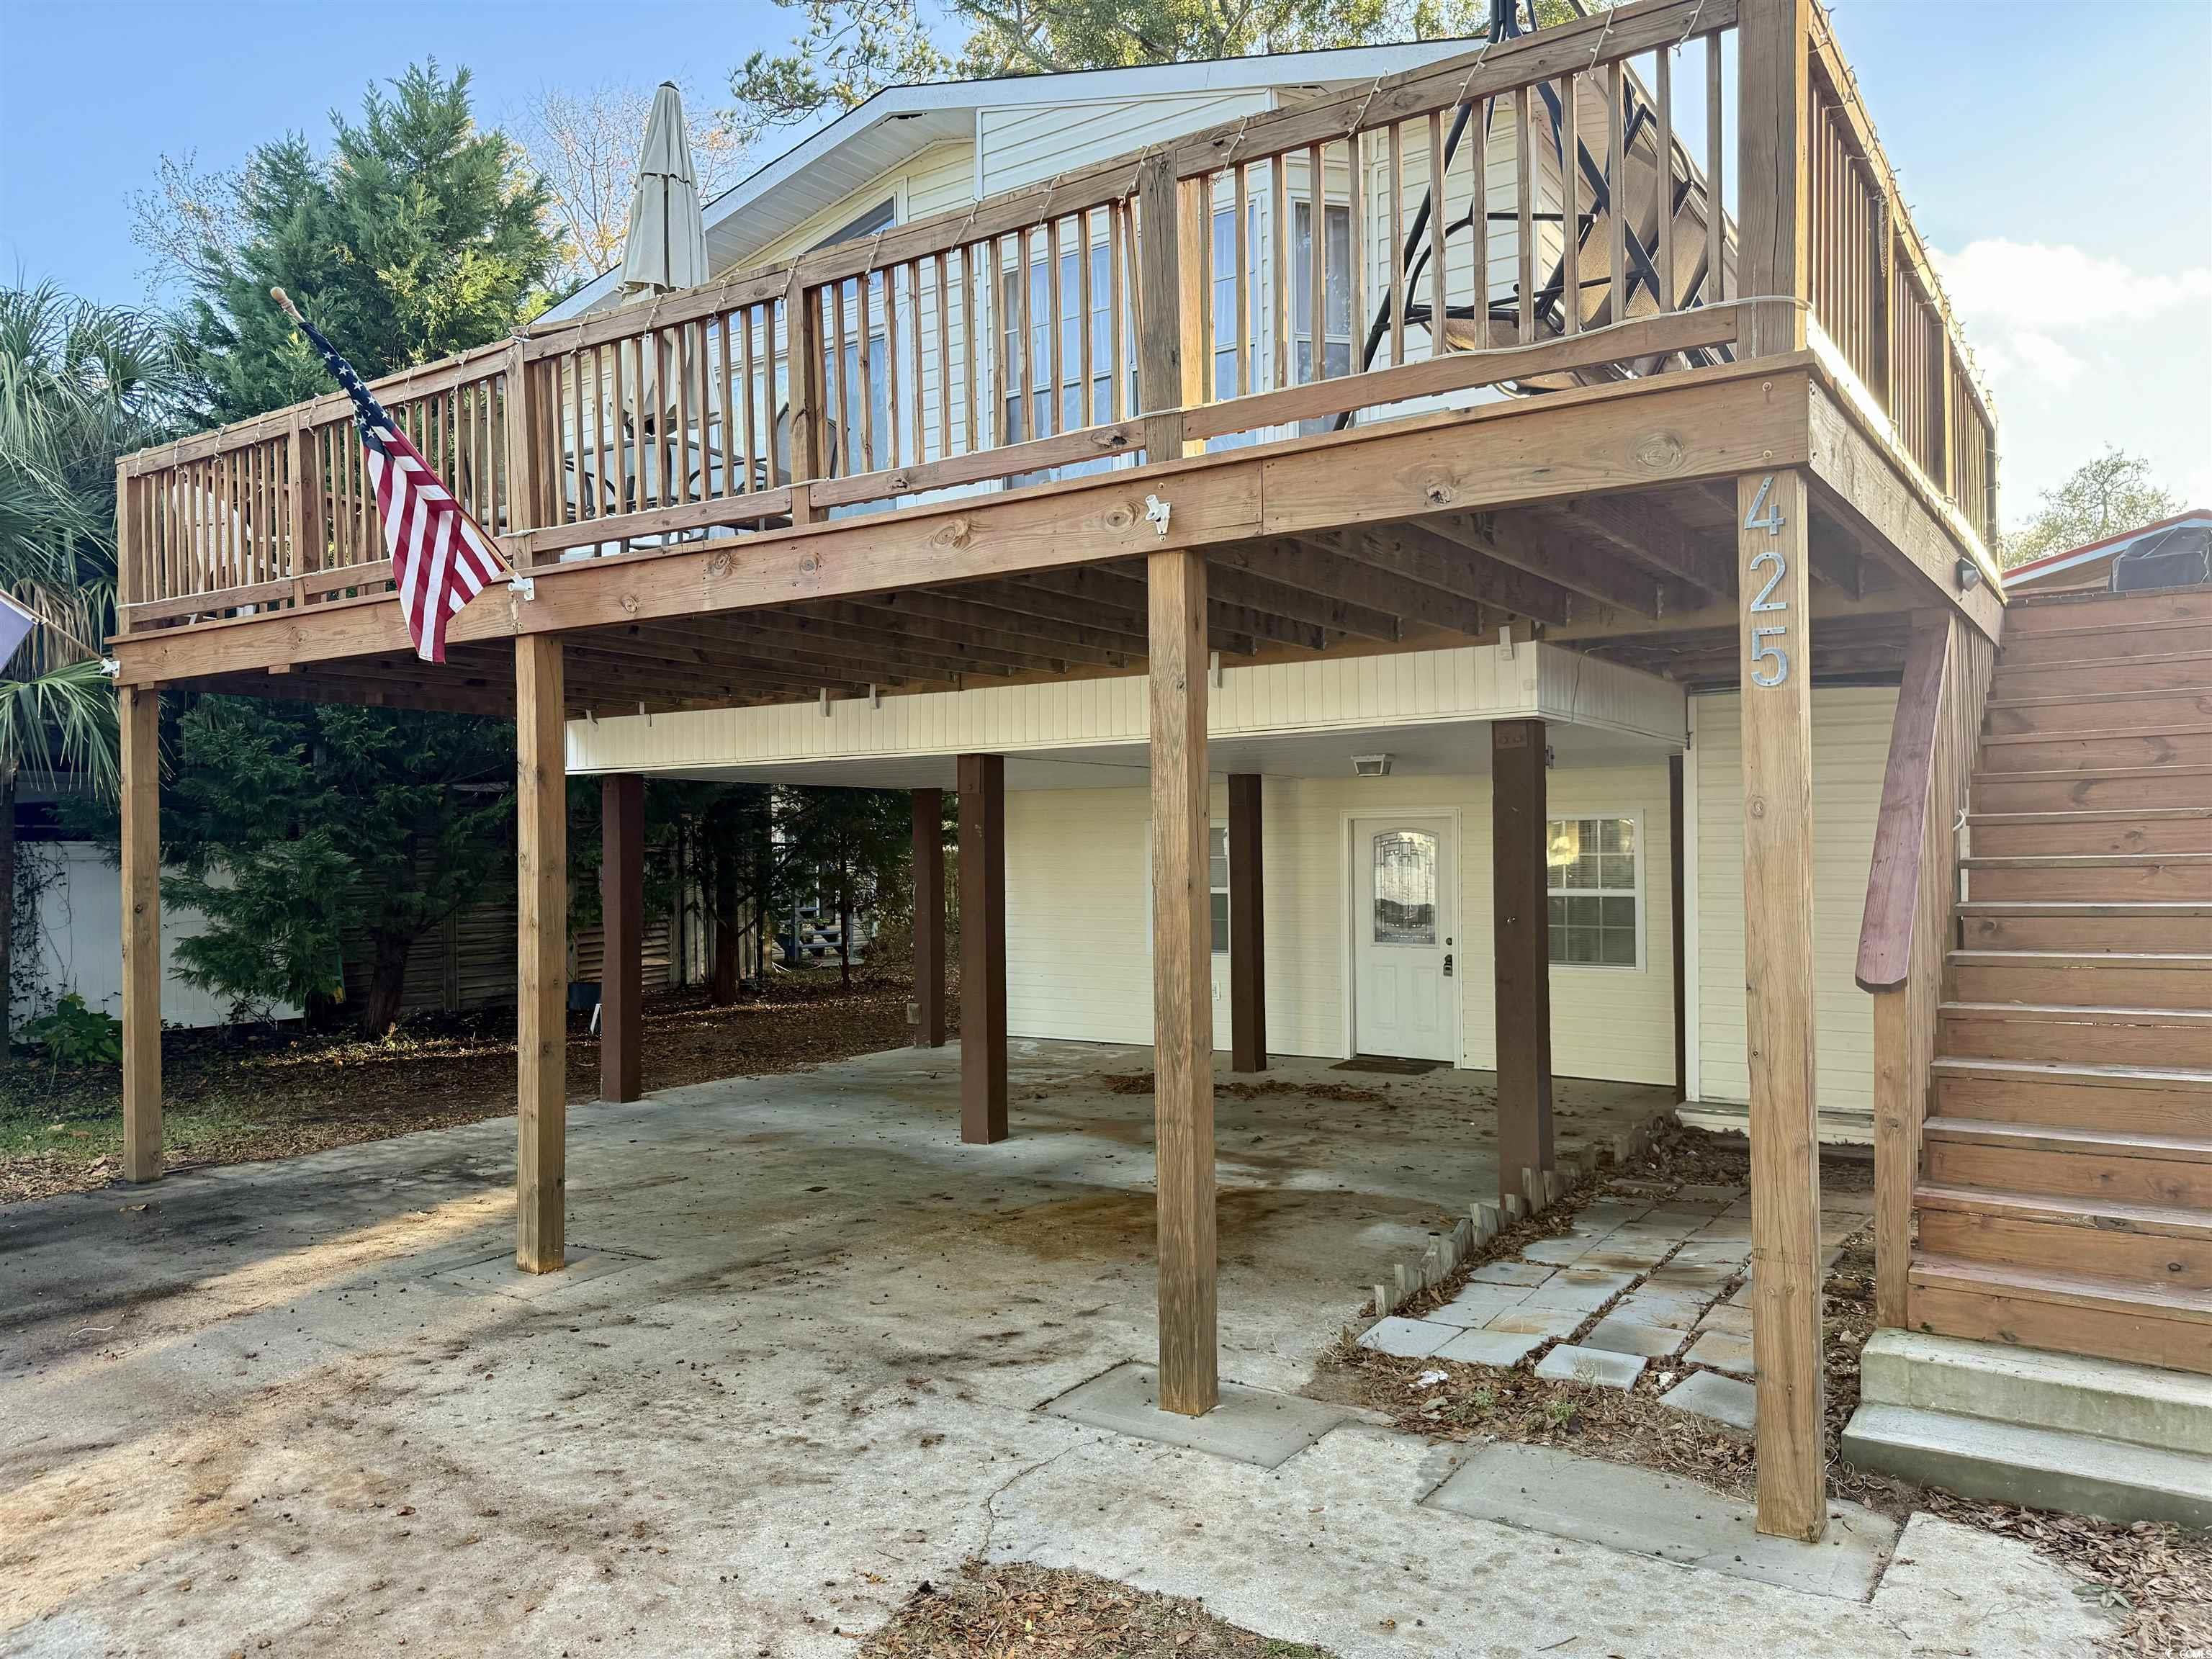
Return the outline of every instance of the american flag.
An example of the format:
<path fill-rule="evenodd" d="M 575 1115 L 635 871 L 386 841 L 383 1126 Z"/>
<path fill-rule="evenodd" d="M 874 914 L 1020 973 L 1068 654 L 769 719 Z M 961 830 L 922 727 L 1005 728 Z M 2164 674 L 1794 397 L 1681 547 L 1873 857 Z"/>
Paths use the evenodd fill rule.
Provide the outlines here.
<path fill-rule="evenodd" d="M 392 565 L 401 611 L 418 656 L 431 663 L 443 663 L 447 621 L 487 586 L 511 574 L 489 536 L 462 507 L 402 430 L 331 343 L 277 290 L 276 296 L 298 324 L 353 401 L 356 428 L 365 448 L 367 470 Z"/>

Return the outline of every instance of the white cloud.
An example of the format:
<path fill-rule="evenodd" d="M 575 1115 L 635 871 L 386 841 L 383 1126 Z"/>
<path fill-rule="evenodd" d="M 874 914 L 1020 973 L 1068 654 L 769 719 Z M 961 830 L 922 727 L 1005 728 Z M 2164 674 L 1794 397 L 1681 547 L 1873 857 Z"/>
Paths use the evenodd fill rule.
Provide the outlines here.
<path fill-rule="evenodd" d="M 2014 525 L 2034 507 L 2037 495 L 2110 443 L 2147 458 L 2166 486 L 2201 498 L 2212 472 L 2212 265 L 2149 271 L 2075 246 L 1984 239 L 1935 258 L 1966 343 L 1994 397 L 1999 421 L 2004 517 Z"/>

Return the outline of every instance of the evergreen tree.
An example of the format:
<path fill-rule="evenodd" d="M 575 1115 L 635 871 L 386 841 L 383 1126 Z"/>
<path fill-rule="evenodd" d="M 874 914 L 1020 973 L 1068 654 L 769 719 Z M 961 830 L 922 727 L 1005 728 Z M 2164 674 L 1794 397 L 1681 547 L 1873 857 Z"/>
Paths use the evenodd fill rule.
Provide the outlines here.
<path fill-rule="evenodd" d="M 562 266 L 562 246 L 549 216 L 550 196 L 506 134 L 475 126 L 465 68 L 446 77 L 434 62 L 411 67 L 386 90 L 368 90 L 358 124 L 333 114 L 333 146 L 322 155 L 298 133 L 257 149 L 240 175 L 214 184 L 235 191 L 234 211 L 211 218 L 236 226 L 232 245 L 206 244 L 189 273 L 194 292 L 183 326 L 212 419 L 230 422 L 328 392 L 326 370 L 269 296 L 271 286 L 283 286 L 367 379 L 497 340 L 544 307 L 546 283 Z"/>

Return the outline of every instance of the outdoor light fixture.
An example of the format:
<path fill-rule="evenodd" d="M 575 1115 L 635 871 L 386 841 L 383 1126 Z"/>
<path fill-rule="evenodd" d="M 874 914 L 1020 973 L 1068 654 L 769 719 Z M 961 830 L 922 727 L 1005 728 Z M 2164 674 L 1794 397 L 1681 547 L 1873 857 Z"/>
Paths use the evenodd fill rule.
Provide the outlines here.
<path fill-rule="evenodd" d="M 1955 573 L 1958 587 L 1962 593 L 1972 592 L 1982 583 L 1984 575 L 1980 567 L 1969 558 L 1961 557 L 1956 562 Z"/>
<path fill-rule="evenodd" d="M 1352 758 L 1355 775 L 1364 777 L 1380 777 L 1389 775 L 1392 769 L 1394 757 L 1391 754 L 1386 752 L 1365 755 L 1355 755 Z"/>

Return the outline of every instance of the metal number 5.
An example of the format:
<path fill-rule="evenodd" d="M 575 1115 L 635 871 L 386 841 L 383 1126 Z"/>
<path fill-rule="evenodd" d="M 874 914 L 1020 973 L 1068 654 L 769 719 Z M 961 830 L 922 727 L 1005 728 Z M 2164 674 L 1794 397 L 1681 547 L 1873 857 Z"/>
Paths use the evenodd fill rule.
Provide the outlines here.
<path fill-rule="evenodd" d="M 1782 626 L 1754 627 L 1751 631 L 1752 682 L 1763 688 L 1779 686 L 1788 678 L 1790 665 L 1788 653 L 1783 646 L 1770 641 L 1786 636 L 1787 629 Z M 1774 665 L 1770 672 L 1759 665 L 1769 659 Z"/>

